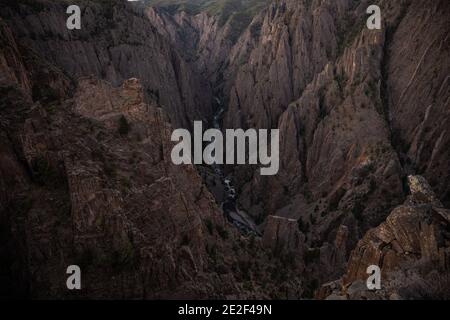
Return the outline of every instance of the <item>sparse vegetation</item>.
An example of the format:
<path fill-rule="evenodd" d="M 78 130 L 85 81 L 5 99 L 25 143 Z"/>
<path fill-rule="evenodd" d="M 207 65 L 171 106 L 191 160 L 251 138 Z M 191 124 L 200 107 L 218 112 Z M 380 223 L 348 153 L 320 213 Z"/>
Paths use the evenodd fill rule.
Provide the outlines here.
<path fill-rule="evenodd" d="M 190 241 L 190 240 L 189 236 L 185 234 L 184 236 L 183 234 L 183 236 L 180 243 L 181 246 L 185 246 L 189 245 Z"/>
<path fill-rule="evenodd" d="M 314 297 L 314 293 L 319 287 L 319 282 L 317 279 L 313 279 L 313 280 L 306 284 L 304 294 L 303 294 L 305 298 L 309 299 L 313 299 Z"/>
<path fill-rule="evenodd" d="M 320 249 L 316 248 L 311 248 L 313 249 L 309 249 L 305 250 L 304 255 L 304 261 L 306 265 L 308 265 L 318 260 L 320 256 Z"/>
<path fill-rule="evenodd" d="M 360 223 L 362 223 L 364 219 L 363 216 L 363 214 L 364 208 L 360 202 L 356 202 L 352 209 L 352 213 L 356 220 Z"/>
<path fill-rule="evenodd" d="M 258 38 L 260 35 L 262 26 L 261 23 L 255 23 L 250 26 L 250 32 L 252 37 L 254 38 Z"/>
<path fill-rule="evenodd" d="M 122 115 L 119 119 L 119 134 L 122 136 L 127 136 L 130 130 L 130 126 L 126 118 Z"/>
<path fill-rule="evenodd" d="M 216 228 L 217 231 L 220 237 L 225 240 L 228 239 L 229 235 L 227 230 L 221 225 L 217 225 Z"/>
<path fill-rule="evenodd" d="M 111 265 L 116 269 L 122 270 L 128 266 L 132 265 L 133 262 L 135 258 L 135 255 L 133 245 L 129 239 L 126 239 L 126 240 L 121 248 L 117 250 L 114 250 L 112 254 L 112 258 Z"/>
<path fill-rule="evenodd" d="M 365 17 L 360 17 L 356 22 L 352 17 L 348 16 L 349 17 L 344 18 L 342 23 L 338 27 L 338 56 L 341 56 L 344 52 L 345 49 L 350 47 L 353 43 L 358 35 L 360 34 L 364 27 L 366 22 Z"/>
<path fill-rule="evenodd" d="M 32 96 L 34 101 L 42 101 L 46 103 L 57 101 L 59 98 L 59 93 L 53 88 L 49 86 L 44 85 L 42 86 L 33 86 L 32 92 Z"/>
<path fill-rule="evenodd" d="M 31 168 L 33 173 L 33 177 L 34 181 L 40 185 L 50 187 L 54 187 L 58 186 L 62 183 L 62 179 L 57 171 L 47 159 L 43 157 L 35 157 L 31 162 Z"/>
<path fill-rule="evenodd" d="M 214 230 L 214 226 L 212 221 L 210 219 L 206 219 L 208 220 L 205 220 L 205 224 L 209 233 L 211 234 L 209 235 L 213 235 Z"/>
<path fill-rule="evenodd" d="M 297 222 L 299 231 L 305 234 L 309 232 L 309 225 L 308 223 L 304 223 L 302 219 L 298 219 L 298 221 Z"/>
<path fill-rule="evenodd" d="M 107 176 L 111 178 L 115 178 L 117 174 L 117 172 L 115 166 L 111 163 L 107 161 L 105 161 L 104 164 L 104 171 L 106 175 Z"/>

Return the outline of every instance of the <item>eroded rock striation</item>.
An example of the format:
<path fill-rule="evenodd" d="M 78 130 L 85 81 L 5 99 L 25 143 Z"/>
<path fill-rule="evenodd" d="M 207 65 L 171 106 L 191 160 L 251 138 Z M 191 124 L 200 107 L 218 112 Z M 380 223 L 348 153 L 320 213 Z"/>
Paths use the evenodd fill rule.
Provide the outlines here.
<path fill-rule="evenodd" d="M 7 1 L 0 5 L 0 255 L 4 258 L 0 267 L 1 295 L 40 298 L 284 298 L 383 299 L 442 297 L 448 294 L 449 248 L 449 119 L 449 6 L 446 0 L 426 2 L 419 0 L 386 1 L 317 1 L 275 0 L 249 19 L 239 20 L 239 14 L 224 21 L 209 12 L 175 12 L 124 1 L 82 1 L 83 29 L 70 32 L 65 27 L 66 1 Z M 280 171 L 275 177 L 261 177 L 254 166 L 225 167 L 223 173 L 233 181 L 235 207 L 258 223 L 262 236 L 242 234 L 224 219 L 218 198 L 211 196 L 221 192 L 220 177 L 210 168 L 200 168 L 213 177 L 206 184 L 194 166 L 174 166 L 170 159 L 172 129 L 190 128 L 194 120 L 223 128 L 280 128 Z M 65 270 L 70 263 L 82 266 L 84 289 L 77 293 L 67 291 Z M 366 291 L 367 265 L 380 265 L 384 288 L 378 292 Z M 381 30 L 366 29 L 366 7 L 375 3 L 382 9 L 383 25 Z"/>
<path fill-rule="evenodd" d="M 296 270 L 301 266 L 294 260 L 281 276 L 274 274 L 282 263 L 279 257 L 269 257 L 259 239 L 243 237 L 226 222 L 216 202 L 193 166 L 174 166 L 170 158 L 172 125 L 158 99 L 145 99 L 144 85 L 136 78 L 127 79 L 118 87 L 93 76 L 70 79 L 57 67 L 47 62 L 14 38 L 8 25 L 0 19 L 2 69 L 0 111 L 1 138 L 0 151 L 0 207 L 2 254 L 0 277 L 3 297 L 60 298 L 111 298 L 138 299 L 187 298 L 243 298 L 300 297 L 302 293 Z M 66 267 L 76 264 L 82 268 L 82 291 L 69 291 L 66 286 Z"/>
<path fill-rule="evenodd" d="M 89 1 L 82 4 L 83 12 L 81 30 L 70 31 L 66 27 L 66 5 L 62 2 L 55 2 L 39 0 L 34 6 L 20 1 L 2 8 L 2 17 L 7 20 L 18 39 L 40 55 L 45 57 L 47 61 L 59 67 L 71 78 L 93 75 L 97 78 L 106 80 L 117 86 L 127 79 L 135 77 L 141 81 L 145 96 L 159 101 L 176 127 L 190 128 L 194 120 L 208 120 L 212 117 L 211 102 L 208 86 L 188 65 L 166 39 L 159 34 L 146 17 L 143 11 L 137 6 L 118 0 L 103 2 Z"/>
<path fill-rule="evenodd" d="M 349 231 L 345 246 L 346 256 L 366 231 L 384 221 L 388 212 L 403 202 L 407 194 L 405 185 L 406 175 L 413 173 L 423 174 L 447 205 L 448 196 L 440 176 L 447 176 L 449 172 L 448 161 L 437 161 L 438 157 L 447 159 L 444 126 L 448 126 L 448 68 L 444 61 L 448 55 L 448 43 L 447 39 L 449 6 L 439 0 L 426 9 L 422 1 L 404 1 L 391 6 L 385 1 L 378 1 L 384 17 L 382 30 L 368 30 L 365 24 L 368 1 L 342 1 L 329 2 L 277 1 L 257 16 L 232 49 L 225 74 L 228 105 L 223 127 L 244 128 L 279 128 L 281 132 L 281 170 L 276 177 L 259 178 L 251 168 L 241 167 L 235 168 L 235 175 L 239 177 L 240 205 L 259 221 L 263 221 L 268 213 L 301 220 L 299 224 L 307 234 L 307 244 L 318 249 L 325 243 L 333 243 L 340 225 L 344 225 Z M 436 34 L 432 41 L 407 41 L 408 37 L 426 39 L 429 32 Z M 400 137 L 413 127 L 415 136 L 407 141 Z M 438 125 L 425 130 L 431 116 Z M 408 124 L 408 113 L 414 113 L 418 119 Z M 400 135 L 400 124 L 410 128 Z M 251 26 L 258 29 L 257 33 L 251 33 Z M 435 70 L 435 77 L 427 70 Z M 425 121 L 421 130 L 419 121 Z M 412 154 L 417 152 L 423 160 Z M 411 58 L 418 61 L 410 64 Z M 400 112 L 398 108 L 409 109 Z M 414 32 L 406 34 L 412 28 Z"/>
<path fill-rule="evenodd" d="M 395 208 L 381 225 L 368 231 L 353 250 L 348 263 L 346 272 L 341 281 L 339 290 L 333 283 L 325 285 L 318 292 L 319 297 L 324 295 L 333 298 L 344 296 L 352 299 L 375 298 L 394 298 L 399 299 L 422 298 L 447 298 L 450 291 L 449 271 L 450 253 L 449 247 L 450 241 L 449 227 L 450 223 L 450 211 L 443 208 L 425 179 L 420 176 L 409 176 L 408 180 L 411 192 L 404 204 Z M 382 274 L 382 290 L 375 292 L 368 291 L 365 281 L 368 277 L 367 268 L 372 265 L 380 266 Z"/>

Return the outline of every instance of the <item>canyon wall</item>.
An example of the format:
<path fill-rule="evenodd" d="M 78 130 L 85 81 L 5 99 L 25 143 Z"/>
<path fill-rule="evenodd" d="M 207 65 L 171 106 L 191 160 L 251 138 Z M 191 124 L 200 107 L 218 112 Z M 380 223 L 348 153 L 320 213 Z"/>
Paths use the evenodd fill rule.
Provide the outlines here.
<path fill-rule="evenodd" d="M 0 19 L 0 93 L 0 227 L 2 261 L 0 265 L 1 297 L 27 297 L 37 299 L 75 299 L 79 298 L 114 299 L 201 299 L 210 298 L 233 299 L 299 298 L 302 294 L 300 275 L 303 265 L 299 257 L 278 256 L 265 249 L 260 239 L 245 237 L 227 223 L 217 204 L 193 166 L 175 166 L 169 157 L 173 145 L 170 139 L 173 129 L 167 108 L 159 97 L 153 95 L 145 96 L 145 86 L 138 78 L 131 78 L 116 86 L 96 75 L 67 75 L 67 67 L 38 52 L 38 40 L 17 35 L 12 28 L 22 21 L 18 16 L 33 20 L 32 7 L 25 5 L 14 8 L 15 21 Z M 82 290 L 70 291 L 66 286 L 68 265 L 79 265 L 82 271 Z M 46 40 L 51 48 L 62 46 L 64 41 L 52 37 Z M 171 65 L 171 57 L 161 54 L 165 61 L 147 61 Z M 151 43 L 152 50 L 164 52 L 165 48 Z M 162 80 L 155 74 L 149 74 L 153 81 Z M 94 40 L 83 45 L 94 46 Z M 282 265 L 289 266 L 278 273 Z"/>
<path fill-rule="evenodd" d="M 382 9 L 382 30 L 369 30 L 366 25 L 368 1 L 321 1 L 275 0 L 236 35 L 232 21 L 221 23 L 217 17 L 204 12 L 192 16 L 184 12 L 171 13 L 158 8 L 147 8 L 122 1 L 81 1 L 83 9 L 82 30 L 67 31 L 64 1 L 4 1 L 0 16 L 0 186 L 1 256 L 5 258 L 0 265 L 1 295 L 40 298 L 312 298 L 315 292 L 317 298 L 394 298 L 413 294 L 394 280 L 407 278 L 410 289 L 439 275 L 448 275 L 449 176 L 449 26 L 450 7 L 445 0 L 426 2 L 421 0 L 375 1 Z M 225 167 L 238 191 L 238 207 L 256 221 L 264 237 L 242 234 L 224 219 L 222 211 L 194 166 L 174 166 L 170 160 L 170 133 L 177 127 L 190 128 L 195 119 L 211 124 L 214 119 L 214 96 L 226 108 L 221 128 L 280 128 L 280 172 L 275 177 L 261 177 L 255 166 Z M 367 264 L 381 264 L 383 276 L 391 277 L 386 291 L 373 295 L 361 290 Z M 85 288 L 79 293 L 66 290 L 66 268 L 73 263 L 82 266 Z M 410 266 L 414 273 L 404 275 Z"/>
<path fill-rule="evenodd" d="M 61 68 L 70 78 L 75 79 L 82 76 L 92 76 L 109 81 L 115 86 L 132 77 L 140 78 L 146 96 L 158 100 L 168 114 L 175 127 L 191 128 L 193 120 L 206 121 L 212 117 L 211 101 L 208 86 L 188 65 L 180 55 L 165 38 L 161 36 L 150 23 L 140 7 L 118 0 L 108 2 L 94 1 L 85 2 L 82 11 L 82 29 L 71 31 L 66 28 L 66 9 L 69 3 L 45 1 L 37 1 L 34 6 L 13 2 L 2 7 L 2 17 L 7 20 L 18 39 L 50 62 Z"/>
<path fill-rule="evenodd" d="M 301 219 L 314 228 L 318 242 L 323 241 L 332 229 L 333 238 L 338 225 L 343 224 L 351 228 L 355 240 L 369 228 L 377 225 L 384 220 L 389 209 L 402 202 L 407 192 L 405 178 L 407 174 L 424 174 L 443 201 L 448 204 L 448 189 L 444 179 L 449 173 L 448 159 L 446 126 L 450 123 L 448 116 L 448 54 L 449 6 L 441 0 L 426 7 L 423 1 L 401 1 L 394 5 L 386 1 L 378 1 L 383 17 L 383 30 L 369 30 L 366 26 L 366 9 L 371 3 L 364 1 L 276 1 L 262 14 L 256 18 L 250 27 L 258 25 L 260 30 L 256 36 L 247 29 L 230 53 L 229 76 L 229 103 L 224 122 L 224 128 L 279 128 L 281 132 L 281 172 L 273 178 L 262 178 L 247 169 L 236 168 L 237 174 L 248 181 L 241 180 L 242 205 L 256 216 L 273 213 Z M 430 41 L 428 34 L 435 35 Z"/>

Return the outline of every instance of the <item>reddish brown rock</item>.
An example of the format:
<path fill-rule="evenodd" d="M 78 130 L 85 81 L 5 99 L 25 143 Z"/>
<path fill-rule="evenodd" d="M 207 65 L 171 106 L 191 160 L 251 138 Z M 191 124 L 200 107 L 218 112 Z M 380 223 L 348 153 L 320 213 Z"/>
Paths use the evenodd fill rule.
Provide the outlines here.
<path fill-rule="evenodd" d="M 295 255 L 301 255 L 303 251 L 304 241 L 304 236 L 299 232 L 296 220 L 273 216 L 269 216 L 267 222 L 264 233 L 263 240 L 263 245 L 271 249 L 275 252 L 281 253 L 282 252 Z"/>
<path fill-rule="evenodd" d="M 449 244 L 450 240 L 447 230 L 450 222 L 448 218 L 448 210 L 436 207 L 436 197 L 425 179 L 420 176 L 410 176 L 409 179 L 412 192 L 411 198 L 405 204 L 394 209 L 384 223 L 367 233 L 352 252 L 343 281 L 343 287 L 347 288 L 356 281 L 360 280 L 364 281 L 368 278 L 367 269 L 370 265 L 375 265 L 381 268 L 383 280 L 383 287 L 389 289 L 386 294 L 390 294 L 401 288 L 413 287 L 419 280 L 409 280 L 402 284 L 391 284 L 399 280 L 400 276 L 397 272 L 408 269 L 417 273 L 416 277 L 425 279 L 429 271 L 423 267 L 427 265 L 436 269 L 445 276 L 450 271 L 448 263 L 450 256 Z M 425 202 L 424 193 L 417 190 L 425 190 L 429 200 Z M 347 290 L 347 294 L 352 295 Z"/>

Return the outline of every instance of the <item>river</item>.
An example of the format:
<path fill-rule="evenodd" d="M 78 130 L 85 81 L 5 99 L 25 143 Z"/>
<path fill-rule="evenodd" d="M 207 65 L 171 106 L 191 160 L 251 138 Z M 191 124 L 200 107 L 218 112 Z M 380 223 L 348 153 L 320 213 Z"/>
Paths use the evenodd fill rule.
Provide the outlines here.
<path fill-rule="evenodd" d="M 219 179 L 222 185 L 224 194 L 223 201 L 221 204 L 221 208 L 225 217 L 229 223 L 233 225 L 242 233 L 247 235 L 252 234 L 259 236 L 261 235 L 256 225 L 248 215 L 238 208 L 237 203 L 238 195 L 237 195 L 235 186 L 233 182 L 233 176 L 224 174 L 223 165 L 218 165 L 216 164 L 212 166 L 214 173 Z M 213 127 L 216 129 L 221 130 L 222 128 L 221 124 L 225 109 L 221 100 L 217 97 L 215 97 L 216 107 L 216 111 L 213 118 Z"/>

